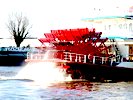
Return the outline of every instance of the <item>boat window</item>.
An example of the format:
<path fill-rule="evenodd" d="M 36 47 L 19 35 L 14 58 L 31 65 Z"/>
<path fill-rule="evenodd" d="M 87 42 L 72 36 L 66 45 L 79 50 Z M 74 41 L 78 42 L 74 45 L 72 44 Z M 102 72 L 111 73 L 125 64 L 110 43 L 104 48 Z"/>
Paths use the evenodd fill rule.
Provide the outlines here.
<path fill-rule="evenodd" d="M 133 46 L 129 46 L 129 53 L 130 55 L 133 54 Z"/>
<path fill-rule="evenodd" d="M 105 31 L 106 29 L 106 24 L 104 27 Z"/>
<path fill-rule="evenodd" d="M 123 25 L 124 29 L 127 29 L 127 24 L 126 23 Z"/>
<path fill-rule="evenodd" d="M 111 25 L 108 26 L 110 31 L 111 28 Z"/>
<path fill-rule="evenodd" d="M 130 23 L 129 26 L 129 31 L 132 31 L 132 23 Z"/>
<path fill-rule="evenodd" d="M 119 24 L 119 28 L 122 29 L 122 24 Z"/>

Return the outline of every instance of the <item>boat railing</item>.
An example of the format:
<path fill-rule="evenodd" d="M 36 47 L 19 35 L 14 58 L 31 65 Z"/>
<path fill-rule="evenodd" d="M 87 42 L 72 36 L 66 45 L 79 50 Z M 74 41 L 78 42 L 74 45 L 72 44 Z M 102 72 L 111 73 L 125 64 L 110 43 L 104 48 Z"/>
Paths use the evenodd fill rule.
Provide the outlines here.
<path fill-rule="evenodd" d="M 64 60 L 70 61 L 71 62 L 75 62 L 86 63 L 99 64 L 104 64 L 102 65 L 107 64 L 112 66 L 115 58 L 113 57 L 111 58 L 107 57 L 95 56 L 94 55 L 92 59 L 89 59 L 88 55 L 74 53 L 68 52 L 64 52 Z"/>
<path fill-rule="evenodd" d="M 39 52 L 41 51 L 31 52 L 27 52 L 27 59 L 32 60 L 38 60 L 51 59 L 60 58 L 61 60 L 62 56 L 61 58 L 62 54 L 60 57 L 57 57 L 57 54 L 59 54 L 59 50 L 48 50 L 46 51 L 45 51 L 41 52 L 43 51 Z"/>
<path fill-rule="evenodd" d="M 38 53 L 32 53 L 28 52 L 27 55 L 27 59 L 33 60 L 37 59 L 35 60 L 39 59 L 37 60 L 42 59 L 44 58 L 44 54 Z"/>
<path fill-rule="evenodd" d="M 65 60 L 73 62 L 79 62 L 86 63 L 86 60 L 87 56 L 83 54 L 80 54 L 68 52 L 64 52 L 64 60 Z"/>
<path fill-rule="evenodd" d="M 47 55 L 47 59 L 54 59 L 56 58 L 70 62 L 86 63 L 99 64 L 107 64 L 112 65 L 115 58 L 111 57 L 113 58 L 105 57 L 97 56 L 93 56 L 93 57 L 91 60 L 88 55 L 74 53 L 70 52 L 66 52 L 62 51 L 58 52 L 54 50 L 54 51 L 51 50 L 50 52 L 46 54 L 47 53 L 40 53 L 38 52 L 34 53 L 28 52 L 27 55 L 27 59 L 32 60 L 41 60 L 45 58 Z M 57 55 L 61 55 L 59 56 L 57 58 Z"/>

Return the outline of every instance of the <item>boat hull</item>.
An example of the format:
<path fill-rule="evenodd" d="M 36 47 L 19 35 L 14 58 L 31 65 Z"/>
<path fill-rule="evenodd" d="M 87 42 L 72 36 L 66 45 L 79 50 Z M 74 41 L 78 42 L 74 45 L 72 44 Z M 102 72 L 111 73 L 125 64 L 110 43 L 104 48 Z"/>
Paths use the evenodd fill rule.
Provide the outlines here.
<path fill-rule="evenodd" d="M 25 62 L 26 57 L 27 59 L 27 52 L 19 51 L 0 51 L 0 66 L 22 66 Z"/>
<path fill-rule="evenodd" d="M 68 74 L 72 74 L 71 75 L 73 79 L 77 79 L 84 78 L 91 81 L 99 81 L 103 82 L 108 81 L 114 82 L 119 81 L 133 81 L 133 68 L 127 68 L 123 67 L 111 66 L 105 65 L 93 64 L 77 63 L 73 62 L 75 63 L 70 62 L 72 63 L 67 63 L 68 67 L 69 65 L 70 67 L 67 71 Z"/>
<path fill-rule="evenodd" d="M 25 57 L 19 56 L 0 56 L 0 66 L 23 66 L 21 65 L 25 64 Z"/>

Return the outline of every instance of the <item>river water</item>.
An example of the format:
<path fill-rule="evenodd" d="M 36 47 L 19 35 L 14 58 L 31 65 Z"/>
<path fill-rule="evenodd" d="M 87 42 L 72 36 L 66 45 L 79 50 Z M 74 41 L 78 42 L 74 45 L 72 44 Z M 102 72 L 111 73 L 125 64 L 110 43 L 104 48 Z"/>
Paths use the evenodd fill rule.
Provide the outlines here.
<path fill-rule="evenodd" d="M 28 66 L 14 67 L 15 66 L 9 67 L 1 66 L 0 69 L 0 100 L 133 100 L 133 82 L 127 82 L 109 83 L 91 82 L 83 80 L 73 80 L 69 77 L 68 79 L 66 78 L 63 79 L 64 75 L 63 74 L 59 72 L 60 74 L 57 73 L 57 70 L 50 68 L 50 65 L 46 65 L 42 67 L 45 68 L 39 67 L 39 64 L 29 64 Z"/>

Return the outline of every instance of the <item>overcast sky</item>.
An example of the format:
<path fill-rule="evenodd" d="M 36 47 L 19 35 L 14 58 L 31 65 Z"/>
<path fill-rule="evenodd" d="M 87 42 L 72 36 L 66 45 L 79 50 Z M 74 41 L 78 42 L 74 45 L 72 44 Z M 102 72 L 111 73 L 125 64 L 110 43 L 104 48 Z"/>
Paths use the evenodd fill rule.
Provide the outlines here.
<path fill-rule="evenodd" d="M 8 17 L 13 13 L 21 13 L 29 19 L 30 25 L 32 25 L 32 28 L 30 32 L 34 35 L 32 36 L 37 36 L 39 37 L 43 35 L 43 33 L 46 33 L 53 29 L 75 28 L 82 27 L 86 27 L 88 23 L 82 22 L 81 19 L 84 18 L 88 18 L 93 16 L 91 15 L 97 15 L 96 11 L 97 13 L 98 11 L 99 15 L 106 15 L 111 14 L 109 15 L 123 14 L 124 10 L 122 9 L 126 9 L 133 4 L 133 0 L 0 0 L 0 37 L 6 37 L 10 35 L 6 26 L 6 23 L 8 23 Z M 113 10 L 117 8 L 118 8 L 119 13 L 115 10 Z M 99 8 L 101 9 L 99 13 Z M 95 11 L 94 9 L 95 7 Z"/>

